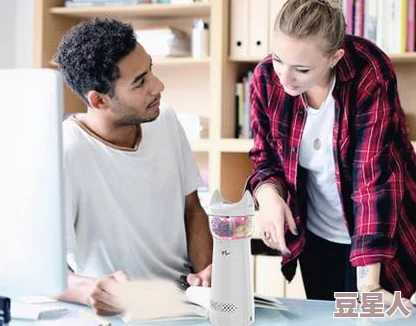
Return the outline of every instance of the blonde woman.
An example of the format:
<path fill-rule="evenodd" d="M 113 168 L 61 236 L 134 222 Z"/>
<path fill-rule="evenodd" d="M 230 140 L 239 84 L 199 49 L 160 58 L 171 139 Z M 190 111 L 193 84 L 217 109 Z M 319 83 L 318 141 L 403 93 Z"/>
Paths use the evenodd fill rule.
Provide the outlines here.
<path fill-rule="evenodd" d="M 251 113 L 254 147 L 250 153 L 254 166 L 248 185 L 254 194 L 260 209 L 259 221 L 264 241 L 269 247 L 280 250 L 283 256 L 282 271 L 288 280 L 292 279 L 299 260 L 307 298 L 333 300 L 336 291 L 382 292 L 385 304 L 392 304 L 394 291 L 400 291 L 405 305 L 411 307 L 410 297 L 416 290 L 416 177 L 416 156 L 407 137 L 404 114 L 398 97 L 395 72 L 388 57 L 375 45 L 365 39 L 345 35 L 345 21 L 338 1 L 316 0 L 287 0 L 275 21 L 272 54 L 265 58 L 255 69 L 251 94 Z"/>

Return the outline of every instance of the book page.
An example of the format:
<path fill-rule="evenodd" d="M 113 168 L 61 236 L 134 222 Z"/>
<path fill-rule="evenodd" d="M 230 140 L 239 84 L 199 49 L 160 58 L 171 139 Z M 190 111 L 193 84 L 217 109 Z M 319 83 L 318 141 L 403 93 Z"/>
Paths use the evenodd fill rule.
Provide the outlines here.
<path fill-rule="evenodd" d="M 167 320 L 171 321 L 176 320 L 203 319 L 207 319 L 208 314 L 207 310 L 197 305 L 187 302 L 184 292 L 178 288 L 175 283 L 167 280 L 135 280 L 137 281 L 125 282 L 118 284 L 115 293 L 117 299 L 125 311 L 122 318 L 124 322 L 145 321 L 156 321 Z"/>
<path fill-rule="evenodd" d="M 205 308 L 205 309 L 209 309 L 210 303 L 210 295 L 211 289 L 210 287 L 190 286 L 185 292 L 186 299 L 190 302 L 201 306 Z M 258 294 L 254 294 L 254 301 L 255 307 L 262 308 L 266 308 L 284 310 L 288 310 L 286 306 L 279 300 L 277 298 Z"/>

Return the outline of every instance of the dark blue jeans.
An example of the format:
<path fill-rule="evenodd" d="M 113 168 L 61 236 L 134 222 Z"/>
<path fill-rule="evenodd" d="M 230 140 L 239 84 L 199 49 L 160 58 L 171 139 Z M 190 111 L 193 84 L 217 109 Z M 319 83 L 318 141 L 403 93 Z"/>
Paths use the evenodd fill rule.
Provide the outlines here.
<path fill-rule="evenodd" d="M 299 258 L 303 281 L 307 298 L 310 299 L 331 300 L 335 300 L 334 296 L 334 292 L 357 292 L 356 281 L 356 268 L 351 265 L 349 259 L 350 249 L 350 245 L 341 244 L 328 241 L 318 236 L 307 230 L 306 235 L 306 243 L 303 251 Z"/>

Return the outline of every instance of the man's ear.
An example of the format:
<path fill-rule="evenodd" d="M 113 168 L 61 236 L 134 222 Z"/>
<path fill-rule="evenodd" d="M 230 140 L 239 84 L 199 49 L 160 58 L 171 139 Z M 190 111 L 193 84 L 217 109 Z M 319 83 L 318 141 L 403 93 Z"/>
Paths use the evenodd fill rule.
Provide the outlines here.
<path fill-rule="evenodd" d="M 93 90 L 94 91 L 89 91 L 87 95 L 87 98 L 91 108 L 100 109 L 106 109 L 107 107 L 107 101 L 104 96 L 104 95 L 98 92 Z"/>

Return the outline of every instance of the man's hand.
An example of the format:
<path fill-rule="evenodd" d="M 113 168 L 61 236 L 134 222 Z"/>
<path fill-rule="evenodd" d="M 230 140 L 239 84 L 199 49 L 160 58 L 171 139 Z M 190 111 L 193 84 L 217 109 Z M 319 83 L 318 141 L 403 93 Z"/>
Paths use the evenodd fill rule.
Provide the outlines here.
<path fill-rule="evenodd" d="M 85 303 L 93 308 L 98 315 L 107 316 L 116 315 L 122 312 L 122 310 L 114 295 L 114 289 L 116 285 L 122 282 L 129 281 L 130 279 L 126 272 L 122 271 L 118 271 L 112 274 L 104 276 L 95 280 L 92 285 L 89 291 L 85 300 Z"/>
<path fill-rule="evenodd" d="M 213 264 L 209 264 L 206 268 L 199 272 L 195 274 L 191 273 L 187 275 L 187 281 L 189 285 L 194 286 L 202 286 L 207 287 L 211 285 L 212 265 Z"/>

